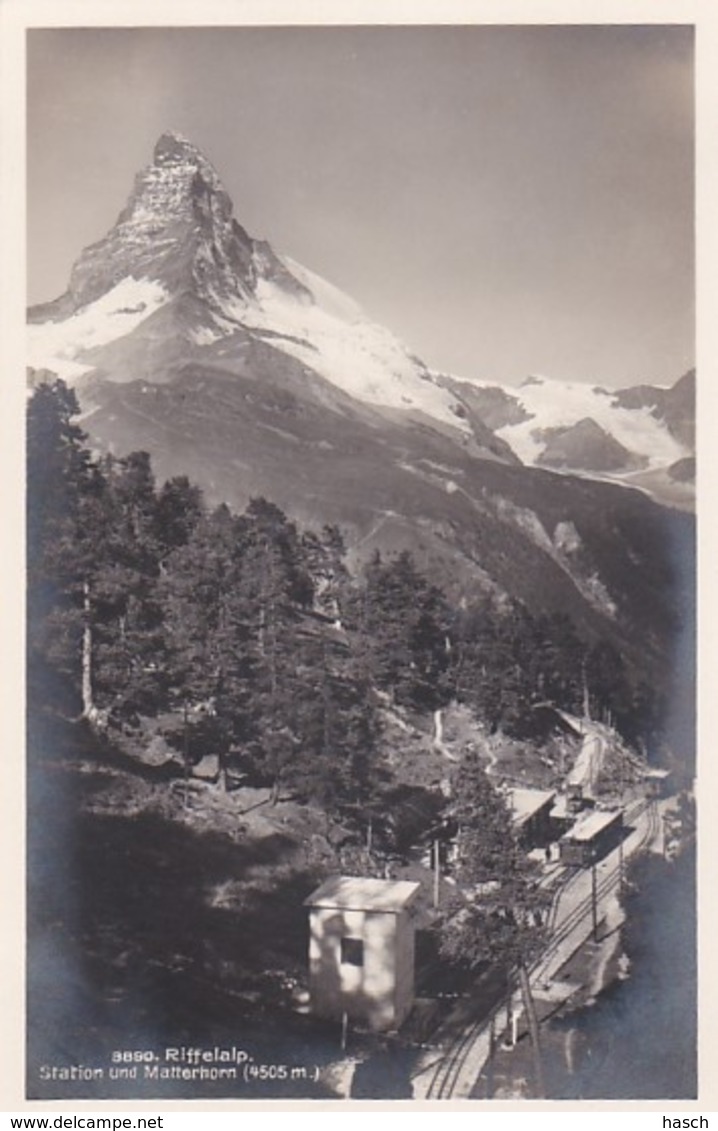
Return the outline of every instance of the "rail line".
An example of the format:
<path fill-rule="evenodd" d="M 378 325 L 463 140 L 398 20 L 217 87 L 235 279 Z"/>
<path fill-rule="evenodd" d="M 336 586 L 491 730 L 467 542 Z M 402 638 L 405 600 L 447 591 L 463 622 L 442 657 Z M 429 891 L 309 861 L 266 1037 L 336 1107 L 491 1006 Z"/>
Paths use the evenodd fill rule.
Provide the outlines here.
<path fill-rule="evenodd" d="M 587 872 L 585 868 L 571 868 L 557 878 L 549 918 L 550 937 L 542 954 L 529 971 L 531 984 L 539 984 L 546 979 L 551 966 L 561 947 L 589 916 L 593 915 L 593 907 L 621 882 L 624 862 L 620 862 L 596 879 L 595 894 L 593 890 L 571 909 L 556 929 L 556 924 L 561 900 L 571 885 Z M 509 995 L 505 995 L 486 1015 L 470 1022 L 453 1042 L 434 1069 L 426 1094 L 427 1099 L 452 1098 L 463 1068 L 476 1041 L 491 1027 L 489 1042 L 490 1050 L 494 1037 L 496 1018 L 509 1001 Z M 639 840 L 631 848 L 630 856 L 642 853 L 658 834 L 660 823 L 657 805 L 654 799 L 640 798 L 624 810 L 626 824 L 637 822 L 645 813 L 647 818 Z M 557 873 L 551 872 L 552 880 Z"/>
<path fill-rule="evenodd" d="M 539 982 L 545 977 L 552 960 L 562 945 L 580 925 L 600 900 L 622 882 L 623 865 L 620 861 L 616 866 L 596 880 L 595 897 L 593 891 L 583 898 L 565 917 L 557 930 L 553 930 L 543 954 L 531 971 L 531 980 Z M 657 807 L 654 801 L 642 799 L 626 811 L 626 816 L 631 823 L 647 812 L 648 820 L 640 839 L 631 852 L 632 856 L 642 852 L 651 842 L 658 832 L 659 822 Z M 552 923 L 555 924 L 560 899 L 572 882 L 585 874 L 585 869 L 577 869 L 557 893 L 552 906 Z"/>
<path fill-rule="evenodd" d="M 451 1098 L 466 1060 L 475 1041 L 483 1032 L 487 1026 L 493 1026 L 497 1016 L 507 1004 L 508 995 L 504 995 L 488 1014 L 470 1023 L 452 1045 L 436 1067 L 426 1093 L 426 1099 L 438 1099 Z M 490 1042 L 494 1036 L 490 1036 Z"/>

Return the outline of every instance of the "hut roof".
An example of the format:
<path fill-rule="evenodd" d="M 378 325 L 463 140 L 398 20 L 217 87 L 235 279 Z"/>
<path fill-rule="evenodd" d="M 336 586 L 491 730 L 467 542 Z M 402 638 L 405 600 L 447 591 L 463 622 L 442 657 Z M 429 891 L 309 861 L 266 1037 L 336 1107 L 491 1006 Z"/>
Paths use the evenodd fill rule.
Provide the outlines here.
<path fill-rule="evenodd" d="M 525 823 L 547 805 L 552 804 L 555 798 L 555 792 L 526 788 L 517 788 L 509 790 L 508 799 L 514 823 L 519 826 Z"/>
<path fill-rule="evenodd" d="M 574 826 L 564 835 L 563 840 L 572 841 L 590 841 L 602 831 L 618 821 L 622 815 L 620 810 L 594 810 L 578 820 Z"/>
<path fill-rule="evenodd" d="M 419 892 L 420 886 L 417 882 L 378 879 L 374 878 L 346 876 L 334 876 L 323 882 L 304 902 L 307 907 L 322 907 L 369 911 L 398 912 L 408 906 Z"/>

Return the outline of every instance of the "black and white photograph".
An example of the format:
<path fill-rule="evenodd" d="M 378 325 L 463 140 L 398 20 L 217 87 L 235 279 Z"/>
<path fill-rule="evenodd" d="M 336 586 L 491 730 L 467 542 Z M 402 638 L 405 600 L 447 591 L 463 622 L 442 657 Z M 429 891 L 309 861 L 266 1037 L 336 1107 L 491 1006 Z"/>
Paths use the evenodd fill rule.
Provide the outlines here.
<path fill-rule="evenodd" d="M 562 1101 L 698 1101 L 704 1081 L 699 1072 L 696 695 L 696 29 L 691 23 L 289 22 L 204 25 L 29 26 L 26 31 L 25 560 L 25 750 L 24 1094 L 27 1101 Z"/>

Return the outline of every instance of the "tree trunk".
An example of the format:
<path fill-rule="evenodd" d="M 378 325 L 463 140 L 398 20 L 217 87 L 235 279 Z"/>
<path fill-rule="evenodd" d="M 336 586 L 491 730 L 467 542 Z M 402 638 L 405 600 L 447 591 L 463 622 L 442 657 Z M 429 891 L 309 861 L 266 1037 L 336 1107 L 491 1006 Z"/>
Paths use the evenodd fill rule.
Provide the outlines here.
<path fill-rule="evenodd" d="M 92 675 L 92 634 L 90 588 L 89 581 L 84 581 L 83 586 L 83 622 L 81 676 L 82 717 L 87 719 L 92 723 L 96 722 L 98 715 L 98 711 L 94 703 Z"/>
<path fill-rule="evenodd" d="M 541 1099 L 545 1098 L 545 1091 L 540 1043 L 539 1025 L 527 970 L 523 962 L 518 969 L 518 976 L 526 1013 L 533 1053 L 534 1063 L 535 1084 L 536 1098 Z"/>
<path fill-rule="evenodd" d="M 266 620 L 265 607 L 263 601 L 261 602 L 259 610 L 258 633 L 258 648 L 260 656 L 264 657 L 265 653 L 265 624 Z"/>
<path fill-rule="evenodd" d="M 442 745 L 443 735 L 443 728 L 442 709 L 439 708 L 434 711 L 434 736 L 433 743 L 435 747 L 440 749 Z"/>
<path fill-rule="evenodd" d="M 229 793 L 228 764 L 228 753 L 220 747 L 218 751 L 218 782 L 225 793 Z"/>
<path fill-rule="evenodd" d="M 186 697 L 183 703 L 183 758 L 184 780 L 184 807 L 187 808 L 188 798 L 188 784 L 190 768 L 189 761 L 188 728 L 188 706 Z"/>
<path fill-rule="evenodd" d="M 496 1043 L 496 1034 L 495 1030 L 496 1024 L 495 1015 L 492 1014 L 490 1022 L 489 1045 L 489 1053 L 487 1062 L 486 1077 L 486 1099 L 492 1099 L 494 1092 L 494 1066 Z"/>
<path fill-rule="evenodd" d="M 582 680 L 583 702 L 582 707 L 584 719 L 591 720 L 590 707 L 590 696 L 587 678 L 586 663 L 585 656 L 582 662 Z"/>

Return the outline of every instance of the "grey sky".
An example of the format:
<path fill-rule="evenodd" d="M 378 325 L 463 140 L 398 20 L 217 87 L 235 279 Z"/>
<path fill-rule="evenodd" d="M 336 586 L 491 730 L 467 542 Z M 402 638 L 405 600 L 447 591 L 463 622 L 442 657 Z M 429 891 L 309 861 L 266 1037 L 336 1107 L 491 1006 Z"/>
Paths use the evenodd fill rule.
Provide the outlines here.
<path fill-rule="evenodd" d="M 161 131 L 170 127 L 188 135 L 217 167 L 243 226 L 346 290 L 429 364 L 458 373 L 513 383 L 531 372 L 616 386 L 642 380 L 672 382 L 693 363 L 693 33 L 685 27 L 441 27 L 32 30 L 28 37 L 28 198 L 30 302 L 52 298 L 64 290 L 73 258 L 112 225 Z"/>

